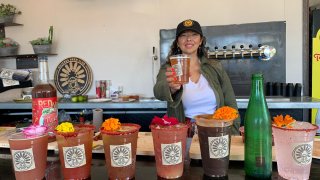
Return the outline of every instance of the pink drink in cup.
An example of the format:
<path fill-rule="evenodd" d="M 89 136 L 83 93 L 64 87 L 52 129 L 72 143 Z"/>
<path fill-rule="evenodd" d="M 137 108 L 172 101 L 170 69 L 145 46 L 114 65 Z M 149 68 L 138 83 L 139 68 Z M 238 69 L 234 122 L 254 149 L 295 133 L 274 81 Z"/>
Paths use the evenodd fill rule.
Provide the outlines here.
<path fill-rule="evenodd" d="M 23 132 L 12 134 L 9 138 L 9 142 L 15 174 L 15 178 L 18 180 L 31 179 L 43 179 L 45 175 L 47 160 L 48 134 L 45 132 L 47 128 L 43 131 L 37 131 L 37 133 L 33 135 L 27 135 Z M 33 127 L 44 127 L 42 126 L 30 126 Z M 44 128 L 39 128 L 42 129 Z"/>
<path fill-rule="evenodd" d="M 101 131 L 104 147 L 105 156 L 108 175 L 108 178 L 112 180 L 115 179 L 131 179 L 135 177 L 135 167 L 136 159 L 137 143 L 138 133 L 141 126 L 137 124 L 128 123 L 124 123 L 120 125 L 120 121 L 119 123 L 120 129 L 114 130 L 107 130 L 102 127 Z M 109 119 L 115 120 L 119 119 L 111 118 Z M 102 126 L 106 124 L 104 122 Z M 105 122 L 109 120 L 107 119 Z"/>
<path fill-rule="evenodd" d="M 92 151 L 93 135 L 95 127 L 91 125 L 76 125 L 74 128 L 74 132 L 59 132 L 55 130 L 56 137 L 58 145 L 60 161 L 63 175 L 64 179 L 85 179 L 90 177 L 91 164 L 92 158 Z"/>
<path fill-rule="evenodd" d="M 183 172 L 184 162 L 186 147 L 186 142 L 188 127 L 186 124 L 178 123 L 179 124 L 173 123 L 173 125 L 160 125 L 155 123 L 150 126 L 152 132 L 154 148 L 156 164 L 157 173 L 160 177 L 168 179 L 178 178 L 182 176 Z M 164 121 L 169 122 L 168 118 L 165 116 L 163 119 Z M 155 116 L 154 120 L 157 118 Z"/>
<path fill-rule="evenodd" d="M 278 127 L 273 124 L 272 127 L 274 137 L 277 166 L 278 172 L 281 177 L 288 179 L 309 179 L 310 170 L 312 159 L 313 145 L 314 137 L 318 128 L 318 126 L 311 124 L 307 122 L 300 122 L 296 121 L 292 126 L 292 128 L 286 128 Z"/>

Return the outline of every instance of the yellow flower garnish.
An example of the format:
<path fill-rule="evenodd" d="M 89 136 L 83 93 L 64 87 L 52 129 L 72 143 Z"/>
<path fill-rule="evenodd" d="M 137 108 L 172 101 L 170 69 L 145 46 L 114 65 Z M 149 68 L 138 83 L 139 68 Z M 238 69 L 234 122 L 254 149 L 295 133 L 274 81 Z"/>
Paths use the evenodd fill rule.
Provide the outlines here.
<path fill-rule="evenodd" d="M 282 116 L 284 115 L 278 115 L 274 117 L 273 118 L 273 123 L 277 126 L 279 127 L 292 128 L 292 124 L 297 120 L 293 119 L 290 115 L 285 115 L 285 117 Z"/>
<path fill-rule="evenodd" d="M 102 126 L 103 130 L 112 131 L 116 131 L 120 129 L 121 127 L 121 122 L 120 124 L 119 119 L 115 118 L 108 118 L 110 119 L 106 119 L 103 123 Z"/>
<path fill-rule="evenodd" d="M 213 119 L 224 120 L 229 120 L 236 119 L 238 116 L 238 111 L 235 109 L 231 107 L 227 106 L 224 106 L 220 108 L 215 111 L 213 115 Z"/>
<path fill-rule="evenodd" d="M 68 122 L 64 122 L 62 123 L 55 128 L 58 132 L 74 132 L 75 130 L 72 123 Z"/>

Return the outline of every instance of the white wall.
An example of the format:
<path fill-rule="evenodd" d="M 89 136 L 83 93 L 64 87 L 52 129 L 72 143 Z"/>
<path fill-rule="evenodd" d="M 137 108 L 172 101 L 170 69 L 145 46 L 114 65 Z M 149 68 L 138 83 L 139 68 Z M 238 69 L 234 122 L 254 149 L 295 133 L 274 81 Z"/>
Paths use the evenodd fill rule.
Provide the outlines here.
<path fill-rule="evenodd" d="M 24 26 L 6 27 L 6 35 L 20 43 L 20 54 L 34 53 L 29 41 L 38 37 L 47 36 L 49 26 L 54 25 L 54 49 L 59 55 L 49 57 L 50 77 L 53 78 L 54 71 L 59 62 L 68 57 L 75 56 L 86 60 L 93 70 L 94 79 L 111 79 L 114 85 L 123 84 L 125 93 L 138 93 L 145 96 L 153 96 L 152 67 L 152 46 L 159 47 L 159 30 L 176 28 L 177 23 L 189 18 L 197 20 L 203 26 L 223 25 L 275 21 L 287 21 L 286 52 L 287 72 L 286 77 L 288 82 L 302 82 L 302 0 L 271 0 L 265 1 L 257 0 L 181 0 L 65 0 L 2 0 L 2 2 L 16 5 L 23 13 L 16 18 L 16 22 L 24 24 Z M 0 59 L 0 67 L 15 68 L 15 59 Z M 95 95 L 94 84 L 88 94 Z M 159 65 L 155 63 L 155 76 L 157 73 Z"/>

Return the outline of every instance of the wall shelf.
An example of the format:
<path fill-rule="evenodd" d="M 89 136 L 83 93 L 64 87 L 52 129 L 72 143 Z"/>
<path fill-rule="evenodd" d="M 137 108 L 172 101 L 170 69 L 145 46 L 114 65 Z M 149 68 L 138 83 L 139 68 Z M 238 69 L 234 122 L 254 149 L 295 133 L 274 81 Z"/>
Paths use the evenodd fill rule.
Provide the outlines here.
<path fill-rule="evenodd" d="M 15 58 L 21 58 L 31 56 L 53 56 L 58 54 L 54 53 L 42 53 L 40 54 L 20 54 L 14 55 L 4 56 L 0 56 L 0 60 L 2 58 L 12 58 L 10 57 Z"/>

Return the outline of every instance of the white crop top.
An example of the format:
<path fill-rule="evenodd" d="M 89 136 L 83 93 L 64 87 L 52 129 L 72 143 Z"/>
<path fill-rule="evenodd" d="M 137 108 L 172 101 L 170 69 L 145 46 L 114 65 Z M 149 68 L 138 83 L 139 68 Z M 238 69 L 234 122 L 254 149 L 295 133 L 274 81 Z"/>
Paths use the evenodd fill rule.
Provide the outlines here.
<path fill-rule="evenodd" d="M 192 82 L 189 78 L 189 83 L 184 85 L 183 90 L 182 101 L 184 108 L 185 116 L 192 119 L 197 115 L 204 114 L 211 114 L 215 111 L 217 106 L 216 102 L 216 98 L 213 90 L 210 86 L 208 82 L 202 74 L 201 74 L 198 82 L 196 83 Z"/>

